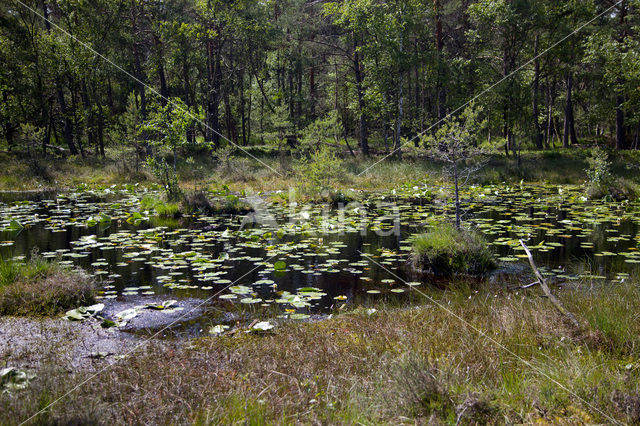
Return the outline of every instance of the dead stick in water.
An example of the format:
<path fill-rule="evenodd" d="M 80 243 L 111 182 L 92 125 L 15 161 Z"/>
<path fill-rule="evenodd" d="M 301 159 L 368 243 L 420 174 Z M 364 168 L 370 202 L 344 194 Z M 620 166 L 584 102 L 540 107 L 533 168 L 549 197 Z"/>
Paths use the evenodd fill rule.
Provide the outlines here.
<path fill-rule="evenodd" d="M 522 240 L 519 240 L 527 255 L 530 264 L 538 281 L 544 292 L 547 297 L 554 305 L 576 328 L 580 330 L 583 328 L 575 316 L 563 306 L 561 302 L 552 294 L 544 278 L 537 268 L 534 261 L 533 257 L 530 251 L 527 247 Z"/>

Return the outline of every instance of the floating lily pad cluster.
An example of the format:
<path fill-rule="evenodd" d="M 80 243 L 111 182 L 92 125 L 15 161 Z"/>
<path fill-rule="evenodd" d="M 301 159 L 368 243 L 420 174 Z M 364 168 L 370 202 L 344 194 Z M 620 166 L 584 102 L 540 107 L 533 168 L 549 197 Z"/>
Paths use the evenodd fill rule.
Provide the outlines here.
<path fill-rule="evenodd" d="M 453 215 L 453 207 L 445 189 L 431 187 L 423 183 L 413 183 L 389 192 L 364 194 L 360 202 L 349 204 L 342 209 L 330 209 L 323 205 L 265 204 L 269 210 L 246 216 L 221 215 L 215 216 L 197 215 L 184 217 L 181 221 L 164 222 L 150 211 L 142 210 L 140 199 L 150 192 L 129 187 L 69 192 L 47 200 L 0 204 L 0 254 L 4 256 L 29 256 L 35 247 L 45 257 L 80 266 L 90 271 L 100 282 L 100 299 L 163 294 L 209 298 L 223 305 L 234 304 L 251 309 L 276 305 L 285 318 L 303 319 L 316 310 L 345 303 L 358 297 L 379 297 L 407 292 L 418 283 L 404 278 L 403 267 L 411 249 L 411 235 Z M 505 265 L 525 261 L 519 242 L 522 238 L 533 252 L 545 275 L 567 280 L 585 278 L 623 280 L 640 262 L 638 225 L 640 221 L 640 203 L 587 201 L 578 186 L 531 185 L 501 186 L 468 186 L 462 194 L 465 223 L 480 230 L 495 247 L 500 261 Z"/>

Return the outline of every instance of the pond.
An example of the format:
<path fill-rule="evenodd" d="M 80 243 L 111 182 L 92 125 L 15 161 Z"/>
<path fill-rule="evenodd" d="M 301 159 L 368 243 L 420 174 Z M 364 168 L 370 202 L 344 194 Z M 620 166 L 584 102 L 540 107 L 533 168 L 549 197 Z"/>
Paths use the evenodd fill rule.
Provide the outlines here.
<path fill-rule="evenodd" d="M 68 192 L 6 196 L 0 204 L 0 255 L 5 258 L 39 255 L 82 268 L 95 276 L 100 285 L 100 299 L 124 301 L 154 296 L 166 299 L 194 298 L 204 300 L 220 312 L 269 310 L 282 318 L 301 320 L 314 314 L 331 312 L 344 304 L 364 304 L 371 300 L 403 301 L 412 296 L 411 286 L 425 285 L 405 267 L 411 247 L 411 235 L 424 230 L 438 220 L 453 215 L 453 208 L 440 189 L 417 183 L 386 193 L 363 193 L 361 201 L 337 207 L 269 202 L 267 196 L 246 197 L 256 211 L 248 215 L 193 215 L 175 219 L 161 219 L 141 209 L 140 199 L 146 195 L 159 196 L 157 192 L 130 186 L 90 190 L 86 188 Z M 494 246 L 501 266 L 493 278 L 526 283 L 530 273 L 518 240 L 526 240 L 543 272 L 557 283 L 581 279 L 619 281 L 636 272 L 640 261 L 638 226 L 640 204 L 635 202 L 587 201 L 579 186 L 536 185 L 502 186 L 468 186 L 463 193 L 464 221 L 484 233 Z M 211 198 L 225 194 L 209 193 Z"/>

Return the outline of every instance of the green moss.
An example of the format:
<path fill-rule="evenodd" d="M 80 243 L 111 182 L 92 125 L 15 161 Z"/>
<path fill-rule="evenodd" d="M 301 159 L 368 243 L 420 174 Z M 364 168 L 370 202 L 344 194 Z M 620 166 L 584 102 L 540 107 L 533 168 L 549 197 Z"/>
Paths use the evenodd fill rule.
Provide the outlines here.
<path fill-rule="evenodd" d="M 494 269 L 496 265 L 493 254 L 484 238 L 476 232 L 462 229 L 456 229 L 453 225 L 446 223 L 436 225 L 430 232 L 415 236 L 413 240 L 413 246 L 412 261 L 414 268 L 437 276 L 450 276 L 456 274 L 482 274 Z"/>

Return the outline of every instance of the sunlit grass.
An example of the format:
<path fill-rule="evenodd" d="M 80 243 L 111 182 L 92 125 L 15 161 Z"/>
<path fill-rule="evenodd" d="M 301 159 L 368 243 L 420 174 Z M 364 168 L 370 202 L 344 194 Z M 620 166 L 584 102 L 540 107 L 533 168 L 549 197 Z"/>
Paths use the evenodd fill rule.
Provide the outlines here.
<path fill-rule="evenodd" d="M 94 301 L 94 285 L 92 281 L 87 275 L 68 268 L 54 261 L 49 261 L 38 256 L 34 256 L 26 261 L 20 261 L 0 259 L 0 315 L 54 315 L 68 309 L 88 304 Z"/>
<path fill-rule="evenodd" d="M 428 420 L 462 424 L 507 423 L 610 423 L 612 417 L 620 422 L 635 423 L 640 420 L 640 370 L 638 366 L 640 327 L 635 315 L 640 309 L 640 291 L 636 283 L 615 284 L 607 288 L 578 283 L 573 290 L 556 291 L 566 307 L 593 324 L 588 335 L 577 334 L 547 300 L 540 297 L 536 288 L 517 292 L 487 285 L 481 288 L 462 283 L 451 290 L 420 289 L 440 303 L 441 308 L 426 300 L 408 307 L 380 303 L 374 312 L 363 307 L 314 323 L 289 322 L 279 325 L 273 335 L 236 334 L 217 337 L 207 337 L 185 343 L 157 342 L 113 367 L 62 404 L 52 407 L 48 414 L 50 422 L 97 418 L 110 423 L 176 423 L 219 424 L 245 420 L 250 423 L 411 423 Z M 18 398 L 1 399 L 1 410 L 16 413 L 16 420 L 34 412 L 41 394 L 58 395 L 89 373 L 79 372 L 69 375 L 53 367 Z M 612 319 L 604 324 L 596 318 L 603 313 Z"/>
<path fill-rule="evenodd" d="M 173 218 L 177 217 L 180 213 L 180 207 L 178 203 L 174 203 L 162 200 L 161 198 L 154 196 L 148 195 L 141 198 L 140 203 L 140 208 L 144 210 L 154 211 L 159 217 L 166 218 Z"/>
<path fill-rule="evenodd" d="M 6 166 L 0 173 L 0 189 L 68 188 L 80 184 L 107 185 L 137 182 L 145 185 L 154 182 L 141 160 L 135 166 L 130 152 L 108 149 L 106 159 L 90 157 L 65 159 L 51 158 L 38 159 L 38 168 L 26 160 L 21 160 L 5 154 L 0 158 Z M 256 154 L 259 161 L 242 153 L 221 162 L 213 154 L 179 158 L 178 171 L 182 188 L 186 190 L 196 190 L 227 185 L 234 191 L 261 192 L 294 188 L 299 185 L 299 162 L 293 157 L 282 158 L 275 154 Z M 471 177 L 470 183 L 490 184 L 528 182 L 547 182 L 561 184 L 571 183 L 582 184 L 586 178 L 587 159 L 590 154 L 589 150 L 574 149 L 539 151 L 522 152 L 519 163 L 515 158 L 496 152 L 488 157 L 488 163 Z M 391 189 L 409 182 L 430 182 L 437 186 L 448 181 L 442 165 L 425 158 L 406 155 L 401 161 L 394 157 L 385 158 L 381 156 L 368 158 L 344 156 L 344 172 L 335 177 L 337 189 Z M 633 153 L 616 153 L 611 155 L 612 170 L 617 177 L 624 178 L 631 186 L 640 174 L 640 168 L 634 166 L 636 159 Z M 46 173 L 39 173 L 36 169 L 46 169 Z"/>

